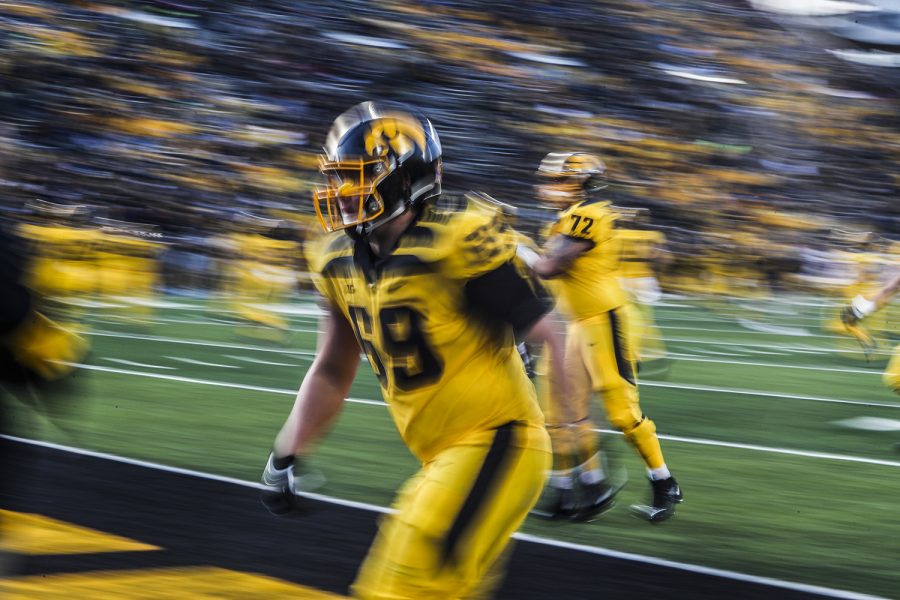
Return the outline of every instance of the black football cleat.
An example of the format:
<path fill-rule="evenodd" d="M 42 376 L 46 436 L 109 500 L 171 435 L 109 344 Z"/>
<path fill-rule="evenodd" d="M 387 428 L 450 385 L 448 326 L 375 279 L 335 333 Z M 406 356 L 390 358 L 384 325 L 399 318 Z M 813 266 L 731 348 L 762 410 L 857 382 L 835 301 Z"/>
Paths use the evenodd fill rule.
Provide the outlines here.
<path fill-rule="evenodd" d="M 576 513 L 576 506 L 575 495 L 572 489 L 561 488 L 552 486 L 548 486 L 543 498 L 534 509 L 531 510 L 530 514 L 543 519 L 552 520 L 564 520 L 572 518 Z"/>
<path fill-rule="evenodd" d="M 592 484 L 580 484 L 579 496 L 574 514 L 571 516 L 571 520 L 577 522 L 586 522 L 590 521 L 611 509 L 615 504 L 615 497 L 621 487 L 617 488 L 612 485 L 606 479 Z"/>
<path fill-rule="evenodd" d="M 630 507 L 633 514 L 654 523 L 662 522 L 674 516 L 676 504 L 683 502 L 683 492 L 673 476 L 666 479 L 650 481 L 653 495 L 652 505 L 645 505 L 635 504 Z"/>

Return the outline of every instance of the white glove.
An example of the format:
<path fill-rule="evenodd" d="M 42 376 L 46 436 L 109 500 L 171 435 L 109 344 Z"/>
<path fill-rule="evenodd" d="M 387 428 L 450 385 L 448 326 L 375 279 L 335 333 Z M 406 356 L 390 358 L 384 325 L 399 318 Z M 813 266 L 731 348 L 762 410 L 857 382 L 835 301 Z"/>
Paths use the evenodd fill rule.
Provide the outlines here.
<path fill-rule="evenodd" d="M 528 267 L 533 269 L 535 264 L 541 257 L 537 252 L 526 246 L 519 244 L 517 246 L 516 253 L 517 257 L 525 263 Z"/>
<path fill-rule="evenodd" d="M 862 319 L 872 313 L 876 310 L 876 303 L 867 299 L 861 295 L 857 295 L 851 302 L 851 308 L 854 314 L 858 319 Z"/>

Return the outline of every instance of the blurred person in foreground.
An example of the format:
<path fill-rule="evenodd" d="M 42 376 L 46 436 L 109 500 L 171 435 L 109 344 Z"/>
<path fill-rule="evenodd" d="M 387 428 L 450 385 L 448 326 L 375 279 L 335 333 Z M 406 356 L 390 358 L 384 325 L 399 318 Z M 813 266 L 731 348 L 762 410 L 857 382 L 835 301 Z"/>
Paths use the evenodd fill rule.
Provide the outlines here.
<path fill-rule="evenodd" d="M 841 310 L 841 319 L 846 330 L 852 335 L 858 339 L 867 355 L 871 354 L 874 348 L 874 338 L 861 326 L 859 322 L 888 305 L 900 289 L 900 272 L 896 272 L 887 283 L 868 298 L 862 295 L 858 295 L 847 305 Z M 883 375 L 884 384 L 896 393 L 900 395 L 900 344 L 893 349 L 891 358 Z"/>
<path fill-rule="evenodd" d="M 403 441 L 424 466 L 403 486 L 352 586 L 353 597 L 369 599 L 457 598 L 484 597 L 498 581 L 507 543 L 540 495 L 551 462 L 550 443 L 535 395 L 515 348 L 517 337 L 549 344 L 559 365 L 564 349 L 545 315 L 552 308 L 541 292 L 514 267 L 515 247 L 498 211 L 469 199 L 454 203 L 441 197 L 441 145 L 429 120 L 408 106 L 366 101 L 338 116 L 328 135 L 320 167 L 328 185 L 315 193 L 315 205 L 324 228 L 331 233 L 309 257 L 317 286 L 327 303 L 319 354 L 301 384 L 293 409 L 275 440 L 263 477 L 262 502 L 276 515 L 304 509 L 298 492 L 312 447 L 336 418 L 353 381 L 363 350 L 376 375 Z"/>
<path fill-rule="evenodd" d="M 567 377 L 577 380 L 589 379 L 590 386 L 577 386 L 582 397 L 575 399 L 582 412 L 582 420 L 588 421 L 591 391 L 600 393 L 610 424 L 622 432 L 644 461 L 652 488 L 652 504 L 631 506 L 633 512 L 651 522 L 663 521 L 674 514 L 676 504 L 683 501 L 682 491 L 666 465 L 653 422 L 641 410 L 639 402 L 634 335 L 629 319 L 628 299 L 619 282 L 621 242 L 614 227 L 616 216 L 609 202 L 598 197 L 598 193 L 607 187 L 605 167 L 600 159 L 591 153 L 549 153 L 540 164 L 538 194 L 541 201 L 559 207 L 559 214 L 543 257 L 533 257 L 530 265 L 538 277 L 557 280 L 562 313 L 569 319 L 566 354 Z M 595 487 L 599 504 L 612 501 L 604 493 L 613 489 L 599 460 L 579 466 L 580 484 Z M 565 486 L 565 473 L 552 485 Z"/>
<path fill-rule="evenodd" d="M 61 384 L 74 370 L 73 363 L 81 362 L 89 349 L 85 340 L 49 319 L 38 310 L 38 298 L 24 283 L 27 271 L 27 260 L 21 240 L 0 221 L 0 435 L 13 433 L 13 410 L 26 404 L 31 410 L 50 411 L 56 409 L 56 403 L 65 404 L 69 398 Z M 0 437 L 0 508 L 6 504 L 6 495 L 11 492 L 10 468 L 14 459 L 12 455 L 13 445 Z"/>

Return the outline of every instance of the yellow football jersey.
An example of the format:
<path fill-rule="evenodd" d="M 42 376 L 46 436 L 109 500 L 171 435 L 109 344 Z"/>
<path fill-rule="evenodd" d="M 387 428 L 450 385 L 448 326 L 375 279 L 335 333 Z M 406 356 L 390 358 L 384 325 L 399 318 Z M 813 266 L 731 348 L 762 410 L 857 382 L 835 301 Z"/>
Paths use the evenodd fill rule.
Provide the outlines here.
<path fill-rule="evenodd" d="M 161 244 L 150 239 L 145 239 L 112 231 L 106 232 L 100 231 L 96 251 L 98 285 L 97 290 L 100 294 L 129 296 L 152 294 L 154 287 L 158 284 L 159 268 L 157 257 L 162 251 Z"/>
<path fill-rule="evenodd" d="M 614 227 L 616 216 L 610 207 L 610 203 L 603 201 L 584 201 L 562 211 L 554 229 L 555 234 L 591 242 L 593 247 L 575 259 L 567 271 L 557 279 L 562 311 L 571 319 L 586 319 L 620 306 L 626 302 L 626 297 L 618 281 L 621 250 L 621 241 Z"/>
<path fill-rule="evenodd" d="M 543 417 L 515 347 L 511 328 L 479 317 L 469 304 L 465 284 L 513 260 L 516 250 L 511 234 L 496 211 L 471 200 L 458 208 L 428 207 L 420 219 L 402 235 L 393 253 L 381 258 L 374 256 L 365 241 L 356 242 L 342 232 L 324 237 L 308 256 L 318 290 L 348 318 L 379 382 L 403 441 L 420 460 L 426 461 L 445 448 L 463 439 L 476 441 L 482 432 L 488 441 L 496 428 L 514 420 L 534 426 L 531 447 L 544 448 Z"/>
<path fill-rule="evenodd" d="M 627 278 L 655 277 L 652 267 L 652 262 L 654 250 L 665 242 L 665 236 L 658 231 L 627 229 L 620 229 L 616 231 L 621 241 L 621 254 L 620 277 Z"/>
<path fill-rule="evenodd" d="M 79 228 L 53 224 L 49 225 L 23 224 L 19 229 L 20 236 L 27 242 L 32 258 L 27 276 L 28 285 L 45 297 L 66 297 L 93 293 L 96 289 L 97 279 L 96 249 L 100 235 L 98 229 L 88 228 Z"/>

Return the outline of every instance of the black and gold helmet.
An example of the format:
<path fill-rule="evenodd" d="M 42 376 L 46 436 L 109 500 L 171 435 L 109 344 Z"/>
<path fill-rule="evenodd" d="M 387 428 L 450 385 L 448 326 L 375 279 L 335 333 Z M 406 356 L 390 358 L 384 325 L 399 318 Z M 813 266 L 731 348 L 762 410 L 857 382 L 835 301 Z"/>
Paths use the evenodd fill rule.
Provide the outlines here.
<path fill-rule="evenodd" d="M 314 205 L 323 228 L 328 232 L 352 228 L 353 233 L 364 236 L 413 207 L 441 194 L 441 145 L 437 133 L 428 119 L 416 110 L 400 104 L 369 101 L 356 105 L 338 117 L 329 131 L 319 167 L 327 183 L 314 191 Z"/>
<path fill-rule="evenodd" d="M 550 205 L 564 207 L 587 199 L 592 194 L 607 187 L 606 169 L 601 159 L 593 154 L 582 152 L 554 152 L 548 154 L 541 162 L 537 172 L 539 179 L 537 190 L 539 200 Z"/>

